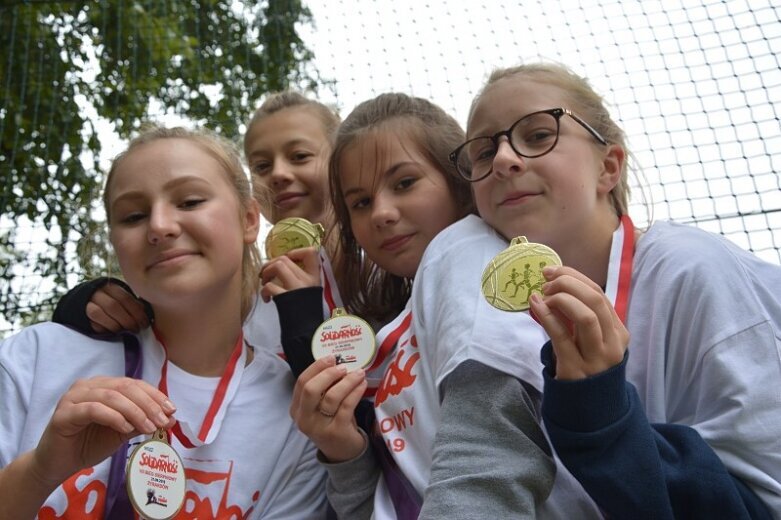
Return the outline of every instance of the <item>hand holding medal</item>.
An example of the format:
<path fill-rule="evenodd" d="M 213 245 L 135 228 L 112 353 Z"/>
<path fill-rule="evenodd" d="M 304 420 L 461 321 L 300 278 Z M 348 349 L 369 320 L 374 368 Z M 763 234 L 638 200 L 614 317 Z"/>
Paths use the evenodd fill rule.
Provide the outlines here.
<path fill-rule="evenodd" d="M 128 460 L 126 471 L 126 481 L 128 496 L 131 504 L 141 517 L 148 520 L 166 520 L 174 517 L 184 503 L 186 488 L 185 467 L 179 455 L 169 442 L 169 435 L 176 438 L 182 447 L 191 448 L 207 445 L 214 441 L 222 425 L 223 411 L 233 399 L 240 384 L 246 364 L 247 349 L 241 331 L 237 336 L 233 350 L 220 378 L 200 428 L 186 422 L 174 421 L 167 430 L 158 428 L 150 439 L 137 446 Z M 168 351 L 164 339 L 155 330 L 155 335 L 163 350 L 164 356 L 158 389 L 164 395 L 168 396 Z"/>
<path fill-rule="evenodd" d="M 625 214 L 613 235 L 605 290 L 584 274 L 570 267 L 561 267 L 545 270 L 545 275 L 547 282 L 544 299 L 536 296 L 531 299 L 532 311 L 551 339 L 556 360 L 556 378 L 563 380 L 576 380 L 599 374 L 622 362 L 628 346 L 629 334 L 625 324 L 630 289 L 635 237 L 635 230 L 630 218 Z"/>
<path fill-rule="evenodd" d="M 60 400 L 48 425 L 35 451 L 37 459 L 45 475 L 53 481 L 63 481 L 79 470 L 95 465 L 109 457 L 129 438 L 140 433 L 152 434 L 157 428 L 168 428 L 175 422 L 171 415 L 176 410 L 165 394 L 143 380 L 117 377 L 95 377 L 88 379 L 76 381 Z"/>
<path fill-rule="evenodd" d="M 628 333 L 608 298 L 599 286 L 577 270 L 561 266 L 561 260 L 553 250 L 543 244 L 529 243 L 524 236 L 512 240 L 510 246 L 493 258 L 483 273 L 482 290 L 487 301 L 496 308 L 507 311 L 521 311 L 530 309 L 551 339 L 556 357 L 556 378 L 565 380 L 578 379 L 599 373 L 621 362 L 628 342 Z M 542 288 L 547 283 L 544 295 Z"/>
<path fill-rule="evenodd" d="M 352 459 L 361 454 L 367 445 L 357 426 L 354 413 L 367 387 L 365 372 L 361 369 L 348 372 L 346 364 L 336 364 L 335 357 L 330 355 L 318 359 L 299 376 L 294 389 L 290 412 L 300 431 L 312 440 L 328 461 L 336 463 Z"/>
<path fill-rule="evenodd" d="M 548 266 L 561 266 L 562 262 L 556 252 L 542 244 L 528 242 L 524 236 L 513 238 L 509 247 L 494 257 L 484 271 L 482 277 L 482 292 L 489 304 L 501 310 L 516 312 L 529 309 L 529 300 L 532 294 L 537 293 L 542 294 L 542 286 L 545 281 L 543 274 L 543 269 Z"/>
<path fill-rule="evenodd" d="M 533 312 L 551 339 L 556 359 L 556 378 L 563 380 L 582 379 L 605 371 L 621 362 L 628 344 L 629 334 L 608 298 L 599 286 L 579 271 L 568 267 L 546 270 L 548 281 L 544 299 L 535 294 L 531 301 Z"/>
<path fill-rule="evenodd" d="M 303 371 L 296 382 L 291 407 L 291 415 L 301 431 L 311 439 L 330 462 L 339 462 L 351 459 L 360 454 L 365 447 L 365 439 L 358 431 L 354 415 L 355 409 L 367 387 L 364 369 L 372 364 L 377 352 L 375 335 L 369 324 L 356 316 L 346 313 L 344 309 L 337 307 L 330 318 L 322 323 L 315 332 L 312 339 L 312 352 L 315 362 Z"/>
<path fill-rule="evenodd" d="M 312 287 L 320 285 L 320 270 L 319 249 L 324 233 L 323 227 L 319 224 L 313 224 L 302 218 L 288 218 L 278 222 L 267 235 L 265 243 L 266 254 L 270 260 L 263 267 L 261 271 L 261 279 L 262 283 L 261 296 L 267 303 L 274 296 L 290 290 L 306 287 Z"/>

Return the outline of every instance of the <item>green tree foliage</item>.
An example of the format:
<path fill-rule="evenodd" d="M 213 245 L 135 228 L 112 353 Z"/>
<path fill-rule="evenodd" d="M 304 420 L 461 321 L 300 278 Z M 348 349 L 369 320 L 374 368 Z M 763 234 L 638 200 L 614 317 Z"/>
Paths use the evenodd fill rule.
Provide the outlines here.
<path fill-rule="evenodd" d="M 105 255 L 106 240 L 93 214 L 101 180 L 98 157 L 108 141 L 128 138 L 144 121 L 172 113 L 205 125 L 229 137 L 237 139 L 241 126 L 264 93 L 291 87 L 315 91 L 320 82 L 312 63 L 313 57 L 298 35 L 301 27 L 312 22 L 310 12 L 297 0 L 179 0 L 25 1 L 5 0 L 0 7 L 0 260 L 0 307 L 7 321 L 14 322 L 22 316 L 27 322 L 49 314 L 51 301 L 64 291 L 68 272 L 88 276 L 106 272 Z M 20 226 L 28 221 L 48 230 L 44 246 L 33 254 L 20 255 L 20 243 L 30 240 Z M 30 287 L 29 272 L 33 271 L 42 277 Z"/>

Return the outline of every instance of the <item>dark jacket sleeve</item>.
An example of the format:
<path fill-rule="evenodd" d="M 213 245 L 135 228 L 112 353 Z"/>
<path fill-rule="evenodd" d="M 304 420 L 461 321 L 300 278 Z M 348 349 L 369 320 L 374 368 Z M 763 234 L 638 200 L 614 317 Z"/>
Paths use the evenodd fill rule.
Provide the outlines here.
<path fill-rule="evenodd" d="M 552 445 L 565 465 L 607 515 L 612 518 L 657 519 L 688 518 L 692 519 L 729 518 L 733 519 L 772 518 L 766 506 L 742 481 L 732 476 L 714 451 L 692 427 L 676 424 L 650 424 L 645 414 L 635 387 L 624 379 L 628 353 L 621 364 L 589 378 L 573 381 L 556 380 L 552 346 L 549 341 L 542 350 L 544 384 L 542 414 Z"/>
<path fill-rule="evenodd" d="M 86 307 L 96 291 L 108 283 L 117 284 L 129 293 L 134 294 L 128 285 L 118 279 L 105 277 L 102 277 L 79 284 L 66 293 L 57 303 L 52 318 L 53 322 L 68 326 L 84 334 L 94 334 L 91 323 L 86 314 Z M 146 303 L 145 308 L 151 323 L 153 315 L 151 307 Z"/>
<path fill-rule="evenodd" d="M 312 338 L 316 330 L 324 320 L 323 309 L 323 288 L 318 286 L 292 290 L 273 297 L 278 312 L 281 332 L 281 341 L 284 353 L 293 373 L 296 378 L 310 365 L 314 362 L 311 345 Z"/>

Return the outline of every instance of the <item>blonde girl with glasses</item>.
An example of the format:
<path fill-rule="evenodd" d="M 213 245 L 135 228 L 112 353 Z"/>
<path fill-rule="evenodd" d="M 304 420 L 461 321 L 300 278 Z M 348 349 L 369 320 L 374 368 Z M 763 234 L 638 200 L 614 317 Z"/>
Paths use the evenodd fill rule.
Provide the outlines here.
<path fill-rule="evenodd" d="M 471 106 L 466 141 L 450 155 L 460 174 L 470 181 L 483 226 L 472 238 L 498 232 L 505 241 L 521 235 L 556 250 L 564 267 L 545 267 L 542 291 L 531 296 L 531 310 L 551 338 L 542 351 L 544 367 L 543 419 L 555 451 L 609 518 L 781 518 L 781 313 L 781 268 L 762 261 L 714 234 L 668 222 L 656 222 L 644 231 L 634 227 L 628 214 L 627 166 L 630 158 L 623 132 L 611 118 L 601 98 L 586 81 L 560 65 L 534 64 L 495 71 Z M 522 327 L 527 314 L 514 317 Z"/>
<path fill-rule="evenodd" d="M 355 411 L 368 383 L 364 370 L 349 372 L 331 356 L 318 360 L 298 378 L 290 411 L 300 428 L 318 446 L 320 459 L 329 470 L 329 499 L 341 519 L 528 518 L 540 514 L 563 518 L 593 518 L 599 515 L 589 498 L 554 460 L 541 427 L 538 411 L 541 382 L 537 349 L 545 338 L 541 328 L 532 322 L 528 355 L 518 355 L 515 337 L 492 326 L 506 316 L 495 308 L 491 314 L 479 293 L 467 290 L 469 279 L 461 268 L 451 272 L 439 266 L 457 263 L 471 264 L 473 257 L 481 255 L 482 244 L 460 243 L 448 259 L 430 247 L 462 222 L 476 225 L 469 184 L 461 178 L 447 156 L 465 138 L 458 124 L 431 102 L 401 94 L 384 94 L 358 105 L 340 126 L 330 163 L 331 190 L 347 267 L 353 274 L 352 282 L 345 285 L 345 303 L 364 317 L 389 323 L 377 333 L 380 355 L 389 361 L 373 401 L 376 420 L 370 426 L 356 424 Z M 448 307 L 461 307 L 466 320 L 453 324 Z M 458 338 L 440 336 L 441 330 L 456 326 Z"/>
<path fill-rule="evenodd" d="M 294 381 L 285 362 L 266 350 L 253 348 L 243 339 L 242 326 L 257 291 L 259 210 L 236 152 L 220 139 L 202 132 L 157 128 L 142 133 L 116 158 L 108 175 L 104 196 L 110 239 L 125 279 L 134 292 L 150 304 L 156 316 L 154 327 L 107 341 L 93 340 L 59 324 L 45 323 L 29 327 L 0 344 L 0 518 L 132 518 L 123 472 L 131 450 L 159 429 L 165 430 L 183 462 L 187 483 L 180 518 L 323 518 L 325 513 L 324 472 L 316 465 L 314 446 L 298 431 L 287 413 Z M 154 503 L 169 508 L 172 516 L 178 504 Z"/>

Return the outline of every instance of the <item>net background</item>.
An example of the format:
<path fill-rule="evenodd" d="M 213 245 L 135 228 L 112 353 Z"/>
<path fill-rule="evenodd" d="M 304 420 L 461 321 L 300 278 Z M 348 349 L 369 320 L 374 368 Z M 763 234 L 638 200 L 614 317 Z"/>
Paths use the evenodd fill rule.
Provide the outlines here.
<path fill-rule="evenodd" d="M 719 233 L 771 263 L 781 264 L 781 123 L 781 67 L 777 56 L 781 53 L 781 9 L 766 1 L 596 1 L 554 2 L 501 3 L 492 1 L 369 1 L 325 0 L 306 4 L 314 18 L 314 27 L 300 27 L 306 43 L 315 55 L 314 65 L 320 76 L 333 82 L 319 91 L 319 100 L 335 105 L 344 117 L 359 102 L 385 91 L 400 91 L 431 99 L 465 124 L 470 103 L 492 69 L 540 59 L 561 62 L 588 78 L 611 106 L 611 112 L 628 134 L 629 145 L 642 169 L 641 189 L 634 180 L 631 213 L 637 225 L 646 225 L 649 219 L 670 219 Z M 50 282 L 29 270 L 6 265 L 1 272 L 28 295 L 31 306 L 53 292 Z M 23 240 L 16 243 L 21 250 L 34 251 L 46 247 L 46 231 L 35 223 L 2 219 L 0 227 L 15 226 Z M 13 309 L 7 309 L 0 325 L 0 337 L 19 329 Z M 122 141 L 106 147 L 104 162 L 123 147 Z M 69 285 L 80 281 L 78 265 L 73 264 Z M 24 59 L 0 49 L 3 59 Z M 15 107 L 7 107 L 8 121 L 13 121 Z M 180 122 L 160 112 L 159 119 Z M 251 92 L 250 98 L 262 96 L 262 92 Z"/>

